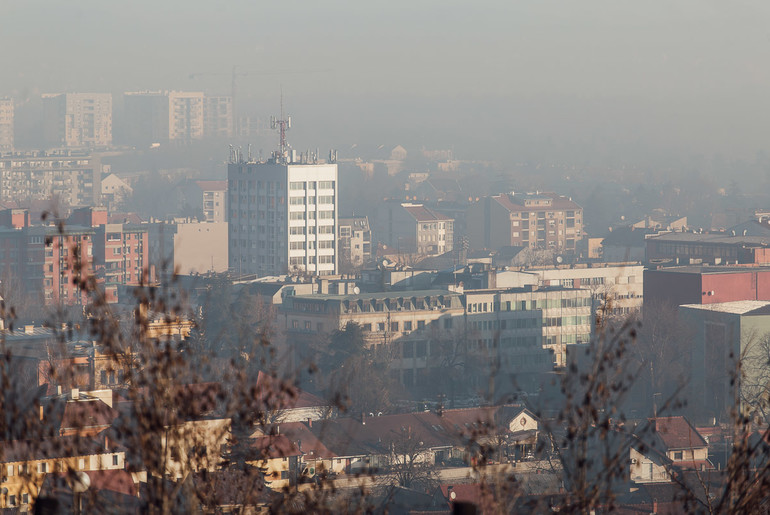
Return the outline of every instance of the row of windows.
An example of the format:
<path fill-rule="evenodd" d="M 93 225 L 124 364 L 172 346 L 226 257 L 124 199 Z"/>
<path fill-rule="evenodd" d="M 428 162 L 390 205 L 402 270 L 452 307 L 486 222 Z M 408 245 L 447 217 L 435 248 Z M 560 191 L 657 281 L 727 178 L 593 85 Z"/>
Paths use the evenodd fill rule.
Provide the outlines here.
<path fill-rule="evenodd" d="M 30 467 L 28 462 L 23 464 L 15 465 L 6 465 L 6 477 L 12 477 L 16 475 L 22 476 L 30 474 Z M 51 472 L 48 462 L 41 462 L 36 464 L 36 469 L 37 473 L 46 473 Z M 61 461 L 54 462 L 54 467 L 56 472 L 65 472 L 65 463 Z M 86 458 L 78 458 L 78 467 L 81 471 L 86 468 Z M 112 466 L 119 466 L 119 454 L 112 454 Z"/>
<path fill-rule="evenodd" d="M 591 316 L 568 316 L 566 317 L 547 317 L 543 319 L 543 325 L 547 327 L 556 327 L 580 325 L 589 325 L 591 322 Z"/>
<path fill-rule="evenodd" d="M 304 220 L 306 219 L 311 220 L 316 219 L 316 211 L 304 212 L 306 211 L 301 211 L 297 212 L 290 212 L 290 220 Z M 317 214 L 317 219 L 334 219 L 334 211 L 319 211 Z"/>
<path fill-rule="evenodd" d="M 549 299 L 545 299 L 514 301 L 509 301 L 477 303 L 468 303 L 467 310 L 468 313 L 477 313 L 503 311 L 523 311 L 539 309 L 578 308 L 579 307 L 590 307 L 592 302 L 590 297 L 582 297 L 574 298 Z"/>
<path fill-rule="evenodd" d="M 307 264 L 311 265 L 320 264 L 334 264 L 334 258 L 333 254 L 328 256 L 307 256 L 307 258 L 303 256 L 295 256 L 289 258 L 289 265 L 303 265 Z M 307 263 L 304 261 L 307 260 Z"/>
<path fill-rule="evenodd" d="M 292 181 L 290 184 L 290 189 L 295 191 L 300 190 L 313 190 L 317 188 L 320 189 L 334 189 L 335 181 L 318 181 L 316 184 L 316 181 Z"/>
<path fill-rule="evenodd" d="M 254 189 L 255 185 L 258 189 L 277 190 L 282 190 L 282 184 L 280 181 L 242 180 L 231 180 L 228 181 L 228 188 L 231 190 L 247 187 L 250 189 Z"/>
<path fill-rule="evenodd" d="M 317 248 L 320 249 L 333 249 L 336 243 L 332 240 L 322 240 L 317 242 L 315 241 L 306 241 L 290 242 L 290 250 L 313 250 Z"/>
<path fill-rule="evenodd" d="M 290 198 L 290 205 L 315 205 L 317 200 L 318 204 L 334 204 L 334 195 L 323 195 L 316 198 L 312 196 L 308 197 L 300 196 Z"/>

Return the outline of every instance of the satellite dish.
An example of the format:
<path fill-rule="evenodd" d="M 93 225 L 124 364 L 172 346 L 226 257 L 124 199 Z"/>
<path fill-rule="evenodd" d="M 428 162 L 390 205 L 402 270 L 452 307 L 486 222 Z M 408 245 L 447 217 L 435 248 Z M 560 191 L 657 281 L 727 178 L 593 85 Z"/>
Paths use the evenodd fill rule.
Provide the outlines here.
<path fill-rule="evenodd" d="M 563 257 L 560 255 L 556 257 L 556 261 L 559 265 L 560 264 L 563 262 Z"/>
<path fill-rule="evenodd" d="M 360 288 L 356 286 L 356 287 L 353 288 L 353 293 L 357 295 L 360 293 Z"/>
<path fill-rule="evenodd" d="M 86 492 L 90 486 L 90 479 L 89 475 L 82 471 L 77 471 L 79 472 L 75 472 L 71 480 L 71 487 L 74 493 L 78 493 L 78 494 Z"/>
<path fill-rule="evenodd" d="M 457 495 L 456 496 L 456 492 L 452 491 L 450 494 L 450 498 L 451 500 L 455 500 Z"/>

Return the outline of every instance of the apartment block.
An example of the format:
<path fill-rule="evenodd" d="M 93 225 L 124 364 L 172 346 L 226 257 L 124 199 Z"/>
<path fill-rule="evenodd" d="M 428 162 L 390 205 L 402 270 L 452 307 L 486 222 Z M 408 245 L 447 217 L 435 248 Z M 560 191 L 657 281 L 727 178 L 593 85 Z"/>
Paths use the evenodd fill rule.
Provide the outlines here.
<path fill-rule="evenodd" d="M 14 150 L 14 103 L 12 98 L 0 98 L 0 153 L 5 152 L 9 152 Z"/>
<path fill-rule="evenodd" d="M 371 239 L 371 232 L 368 217 L 354 217 L 352 218 L 341 218 L 339 222 L 339 226 L 338 247 L 340 255 L 340 262 L 348 265 L 352 267 L 359 267 L 369 262 L 372 256 Z"/>
<path fill-rule="evenodd" d="M 233 136 L 234 132 L 234 115 L 233 110 L 232 97 L 228 96 L 207 96 L 204 97 L 204 135 L 208 138 L 229 138 Z"/>
<path fill-rule="evenodd" d="M 234 161 L 228 165 L 228 190 L 229 254 L 230 270 L 237 274 L 278 275 L 287 273 L 297 273 L 313 275 L 334 275 L 337 271 L 338 262 L 336 234 L 338 225 L 337 202 L 337 164 L 330 163 L 274 159 L 267 162 Z"/>
<path fill-rule="evenodd" d="M 44 115 L 43 128 L 46 144 L 52 147 L 106 147 L 112 145 L 112 96 L 108 93 L 59 93 L 59 94 L 43 94 L 43 111 Z"/>
<path fill-rule="evenodd" d="M 36 152 L 0 155 L 0 200 L 24 203 L 35 200 L 49 200 L 55 196 L 64 204 L 70 206 L 82 206 L 97 205 L 100 199 L 102 166 L 98 158 L 89 153 L 69 151 L 58 151 L 56 152 Z"/>
<path fill-rule="evenodd" d="M 128 92 L 124 94 L 124 103 L 126 115 L 126 142 L 133 145 L 142 146 L 158 143 L 171 142 L 187 144 L 204 137 L 204 94 L 200 92 L 158 91 L 144 91 L 142 92 Z"/>
<path fill-rule="evenodd" d="M 467 219 L 468 227 L 478 228 L 468 233 L 470 246 L 475 249 L 489 249 L 498 250 L 503 247 L 520 246 L 557 251 L 575 251 L 578 243 L 583 237 L 583 209 L 569 198 L 552 193 L 537 192 L 529 194 L 504 194 L 485 197 L 469 207 Z"/>
<path fill-rule="evenodd" d="M 438 213 L 422 204 L 397 202 L 389 201 L 379 207 L 375 223 L 375 236 L 379 242 L 389 247 L 391 253 L 429 255 L 439 255 L 453 250 L 454 232 L 454 219 L 442 214 Z"/>

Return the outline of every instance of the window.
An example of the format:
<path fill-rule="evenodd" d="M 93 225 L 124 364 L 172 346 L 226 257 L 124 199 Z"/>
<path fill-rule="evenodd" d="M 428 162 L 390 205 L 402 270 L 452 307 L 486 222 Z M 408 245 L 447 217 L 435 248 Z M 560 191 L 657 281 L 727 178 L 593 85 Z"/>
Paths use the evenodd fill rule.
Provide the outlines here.
<path fill-rule="evenodd" d="M 16 506 L 16 496 L 14 495 L 9 495 L 8 500 L 8 505 L 11 506 Z"/>
<path fill-rule="evenodd" d="M 683 458 L 683 451 L 675 451 L 674 454 L 674 460 L 682 460 Z"/>
<path fill-rule="evenodd" d="M 84 470 L 85 468 L 85 459 L 83 458 L 79 458 L 78 461 L 78 469 L 80 470 Z"/>
<path fill-rule="evenodd" d="M 114 466 L 118 466 L 119 464 L 119 456 L 116 454 L 112 456 L 113 467 Z"/>
<path fill-rule="evenodd" d="M 377 324 L 377 330 L 381 332 L 385 331 L 385 323 L 383 322 L 381 322 Z"/>
<path fill-rule="evenodd" d="M 404 331 L 411 331 L 412 329 L 412 321 L 405 321 L 404 324 Z"/>
<path fill-rule="evenodd" d="M 393 332 L 398 332 L 399 330 L 399 323 L 397 322 L 391 322 L 390 327 L 390 331 Z"/>
<path fill-rule="evenodd" d="M 412 342 L 404 342 L 403 344 L 402 355 L 403 358 L 412 358 L 414 355 L 414 343 Z"/>
<path fill-rule="evenodd" d="M 10 477 L 14 476 L 14 466 L 12 465 L 7 465 L 7 476 Z"/>
<path fill-rule="evenodd" d="M 47 463 L 39 463 L 37 467 L 37 472 L 40 473 L 47 473 L 48 471 Z"/>
<path fill-rule="evenodd" d="M 426 355 L 426 342 L 424 341 L 420 341 L 416 343 L 416 356 L 419 357 L 425 357 Z"/>

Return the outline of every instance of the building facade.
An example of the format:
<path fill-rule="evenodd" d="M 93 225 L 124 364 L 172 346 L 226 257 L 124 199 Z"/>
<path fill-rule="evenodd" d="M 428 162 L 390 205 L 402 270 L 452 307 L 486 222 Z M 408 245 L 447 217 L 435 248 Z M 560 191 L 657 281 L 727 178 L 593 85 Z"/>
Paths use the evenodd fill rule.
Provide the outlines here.
<path fill-rule="evenodd" d="M 154 143 L 173 142 L 187 144 L 204 137 L 204 94 L 200 92 L 158 91 L 145 91 L 143 92 L 128 92 L 124 94 L 124 102 L 126 114 L 126 142 L 135 145 L 148 145 Z"/>
<path fill-rule="evenodd" d="M 200 200 L 203 211 L 203 221 L 210 222 L 227 222 L 227 181 L 195 181 L 200 196 Z"/>
<path fill-rule="evenodd" d="M 0 153 L 5 152 L 9 152 L 14 150 L 14 103 L 12 98 L 0 98 Z"/>
<path fill-rule="evenodd" d="M 174 273 L 185 275 L 226 272 L 228 268 L 228 224 L 224 222 L 199 222 L 187 220 L 148 224 L 150 228 L 150 263 L 163 282 Z"/>
<path fill-rule="evenodd" d="M 378 241 L 390 248 L 390 253 L 427 255 L 439 255 L 453 250 L 454 236 L 454 219 L 433 210 L 422 204 L 415 203 L 391 202 L 383 203 L 379 208 L 375 223 L 375 235 Z"/>
<path fill-rule="evenodd" d="M 337 163 L 296 163 L 273 159 L 268 162 L 231 162 L 228 167 L 228 188 L 229 258 L 231 271 L 238 274 L 277 275 L 287 273 L 297 273 L 315 275 L 331 275 L 336 273 L 338 265 L 337 242 L 338 210 Z"/>
<path fill-rule="evenodd" d="M 534 366 L 542 365 L 542 355 L 537 350 L 546 349 L 552 355 L 547 362 L 549 366 L 563 367 L 566 362 L 566 345 L 588 343 L 591 337 L 592 317 L 592 297 L 590 289 L 556 287 L 534 287 L 514 288 L 503 290 L 477 290 L 464 292 L 469 333 L 473 335 L 469 346 L 485 353 L 493 353 L 495 357 L 508 362 Z"/>
<path fill-rule="evenodd" d="M 43 127 L 46 144 L 52 147 L 106 147 L 112 145 L 112 95 L 108 93 L 60 93 L 58 94 L 43 94 L 43 101 L 44 122 Z"/>
<path fill-rule="evenodd" d="M 483 386 L 483 377 L 488 378 L 492 370 L 507 375 L 529 376 L 550 371 L 555 367 L 565 366 L 567 344 L 587 343 L 591 335 L 591 291 L 586 289 L 544 288 L 529 287 L 500 290 L 477 290 L 460 293 L 443 290 L 365 293 L 346 295 L 300 295 L 286 297 L 280 309 L 280 317 L 287 340 L 292 346 L 296 364 L 313 358 L 312 353 L 333 331 L 343 329 L 350 321 L 361 325 L 367 345 L 381 356 L 387 356 L 389 369 L 405 387 L 426 387 L 441 367 L 458 366 L 454 373 L 465 374 L 464 379 Z"/>
<path fill-rule="evenodd" d="M 99 205 L 101 189 L 101 173 L 102 167 L 99 159 L 88 153 L 79 153 L 67 151 L 45 153 L 40 152 L 0 155 L 0 200 L 5 201 L 27 202 L 35 200 L 48 200 L 57 195 L 62 203 L 71 206 Z"/>
<path fill-rule="evenodd" d="M 518 246 L 568 252 L 576 250 L 578 242 L 583 238 L 583 209 L 569 198 L 552 193 L 539 192 L 535 194 L 503 194 L 486 197 L 468 207 L 468 227 L 478 227 L 478 231 L 470 231 L 468 235 L 470 246 L 475 249 L 493 249 L 498 250 L 503 247 Z"/>
<path fill-rule="evenodd" d="M 700 304 L 704 305 L 740 301 L 770 301 L 770 267 L 762 266 L 684 266 L 644 270 L 644 305 L 676 307 L 685 304 Z"/>
<path fill-rule="evenodd" d="M 348 265 L 353 268 L 359 267 L 369 262 L 372 256 L 371 239 L 371 232 L 368 217 L 355 217 L 353 218 L 341 218 L 339 222 L 339 227 L 338 246 L 340 258 L 340 262 Z"/>
<path fill-rule="evenodd" d="M 232 97 L 228 96 L 205 96 L 204 101 L 204 136 L 207 138 L 229 138 L 233 136 L 234 132 L 234 121 Z"/>

